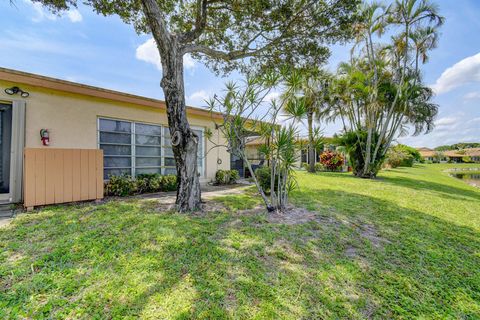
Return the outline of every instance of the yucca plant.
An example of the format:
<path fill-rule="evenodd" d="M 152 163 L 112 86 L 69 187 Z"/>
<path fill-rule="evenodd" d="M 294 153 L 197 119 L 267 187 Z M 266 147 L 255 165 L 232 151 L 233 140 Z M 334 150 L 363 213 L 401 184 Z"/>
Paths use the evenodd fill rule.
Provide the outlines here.
<path fill-rule="evenodd" d="M 279 112 L 281 108 L 272 102 L 272 121 L 270 134 L 263 136 L 268 139 L 269 143 L 264 145 L 263 150 L 266 150 L 270 161 L 271 182 L 270 189 L 270 202 L 275 209 L 280 210 L 284 210 L 288 202 L 288 195 L 296 186 L 296 181 L 294 177 L 294 172 L 298 159 L 298 146 L 295 139 L 298 133 L 294 125 L 284 126 L 276 125 Z"/>
<path fill-rule="evenodd" d="M 281 211 L 285 209 L 288 202 L 288 195 L 296 186 L 294 171 L 299 151 L 296 137 L 298 133 L 294 125 L 284 126 L 279 124 L 280 111 L 283 110 L 285 99 L 266 101 L 266 96 L 281 84 L 282 77 L 275 73 L 267 73 L 259 77 L 249 77 L 240 84 L 227 82 L 224 96 L 216 95 L 208 101 L 210 110 L 220 112 L 223 116 L 223 122 L 215 124 L 220 133 L 226 138 L 226 145 L 220 145 L 213 139 L 209 139 L 217 147 L 225 146 L 230 153 L 242 159 L 247 169 L 250 173 L 268 211 Z M 259 136 L 266 142 L 258 149 L 269 163 L 270 181 L 270 188 L 259 182 L 245 151 L 247 140 L 252 134 Z M 211 132 L 206 137 L 212 137 Z M 268 197 L 266 188 L 270 193 Z"/>

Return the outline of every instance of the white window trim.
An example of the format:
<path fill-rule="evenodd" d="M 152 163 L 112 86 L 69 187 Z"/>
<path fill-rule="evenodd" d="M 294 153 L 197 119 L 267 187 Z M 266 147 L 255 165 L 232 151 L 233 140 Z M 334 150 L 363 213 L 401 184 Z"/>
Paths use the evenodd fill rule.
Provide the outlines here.
<path fill-rule="evenodd" d="M 141 124 L 152 125 L 161 127 L 161 143 L 160 147 L 162 151 L 161 157 L 161 174 L 164 175 L 165 169 L 165 151 L 164 137 L 165 139 L 164 129 L 167 128 L 168 130 L 168 125 L 161 124 L 157 123 L 152 123 L 140 121 L 135 121 L 105 116 L 97 116 L 97 148 L 100 149 L 100 120 L 107 120 L 120 121 L 130 123 L 131 127 L 131 145 L 130 143 L 131 151 L 131 163 L 130 170 L 133 178 L 136 176 L 136 157 L 135 128 L 135 124 Z M 205 178 L 206 166 L 205 133 L 205 128 L 196 126 L 190 126 L 191 129 L 203 132 L 202 133 L 201 145 L 202 147 L 203 155 L 201 155 L 202 163 L 202 169 L 200 173 L 200 177 Z M 169 165 L 168 168 L 172 168 Z"/>

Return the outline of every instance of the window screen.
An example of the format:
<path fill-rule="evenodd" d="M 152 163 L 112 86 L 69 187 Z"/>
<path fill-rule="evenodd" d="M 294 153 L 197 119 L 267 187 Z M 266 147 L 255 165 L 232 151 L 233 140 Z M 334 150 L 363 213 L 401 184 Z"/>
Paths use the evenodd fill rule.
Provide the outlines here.
<path fill-rule="evenodd" d="M 139 174 L 152 173 L 157 173 L 165 175 L 170 174 L 176 174 L 175 160 L 174 159 L 169 128 L 164 126 L 101 118 L 98 122 L 98 128 L 99 148 L 104 151 L 104 178 L 107 179 L 111 175 L 120 175 L 125 174 L 135 176 Z M 200 175 L 204 176 L 204 160 L 205 150 L 203 130 L 197 129 L 193 129 L 198 136 L 199 140 L 197 164 Z"/>

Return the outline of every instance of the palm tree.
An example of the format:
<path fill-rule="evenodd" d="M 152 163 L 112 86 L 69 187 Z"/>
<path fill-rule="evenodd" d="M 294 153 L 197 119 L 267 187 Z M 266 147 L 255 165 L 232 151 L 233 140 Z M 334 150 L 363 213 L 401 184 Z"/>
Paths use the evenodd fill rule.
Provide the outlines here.
<path fill-rule="evenodd" d="M 352 131 L 356 133 L 361 150 L 362 162 L 363 168 L 358 170 L 358 176 L 374 177 L 381 161 L 393 139 L 399 134 L 404 133 L 407 125 L 414 125 L 416 135 L 421 129 L 430 130 L 437 106 L 429 101 L 433 97 L 421 81 L 420 65 L 428 60 L 428 52 L 436 46 L 438 38 L 437 28 L 444 23 L 444 18 L 439 15 L 437 6 L 426 0 L 397 0 L 387 8 L 375 2 L 364 5 L 361 9 L 363 21 L 357 29 L 357 42 L 354 47 L 350 63 L 342 65 L 339 70 L 332 95 L 336 97 L 331 102 L 334 112 L 333 117 L 340 116 L 344 122 L 348 122 Z M 392 43 L 386 47 L 374 42 L 374 36 L 382 37 L 386 28 L 393 28 Z"/>
<path fill-rule="evenodd" d="M 390 128 L 393 115 L 401 94 L 404 94 L 403 90 L 405 82 L 405 78 L 412 68 L 409 64 L 412 60 L 410 52 L 416 46 L 411 44 L 411 35 L 416 33 L 423 28 L 428 28 L 431 35 L 435 34 L 437 29 L 444 23 L 445 18 L 439 15 L 437 5 L 427 0 L 396 0 L 387 10 L 387 22 L 394 26 L 400 26 L 403 30 L 400 35 L 394 38 L 394 46 L 398 58 L 393 61 L 399 63 L 394 66 L 392 75 L 397 82 L 397 88 L 394 99 L 391 104 L 386 116 L 386 122 L 382 129 L 371 159 L 375 161 L 382 142 L 387 134 L 388 127 Z M 419 77 L 418 63 L 416 63 L 413 72 Z M 424 54 L 426 54 L 427 47 L 423 46 L 425 50 Z M 387 146 L 392 142 L 387 140 Z M 435 48 L 432 45 L 429 49 Z"/>
<path fill-rule="evenodd" d="M 308 169 L 309 172 L 315 172 L 315 152 L 318 148 L 321 137 L 320 130 L 314 126 L 314 122 L 318 122 L 324 115 L 326 111 L 327 101 L 327 89 L 330 76 L 326 71 L 315 69 L 307 70 L 303 69 L 301 70 L 293 70 L 286 76 L 284 81 L 285 91 L 281 97 L 285 101 L 284 108 L 284 114 L 296 122 L 300 122 L 307 121 L 308 139 L 308 160 L 309 164 Z"/>
<path fill-rule="evenodd" d="M 430 27 L 420 28 L 410 34 L 410 38 L 413 43 L 413 45 L 415 52 L 415 70 L 418 70 L 419 63 L 425 64 L 429 59 L 428 52 L 433 49 L 437 47 L 438 43 L 438 32 L 436 28 Z"/>

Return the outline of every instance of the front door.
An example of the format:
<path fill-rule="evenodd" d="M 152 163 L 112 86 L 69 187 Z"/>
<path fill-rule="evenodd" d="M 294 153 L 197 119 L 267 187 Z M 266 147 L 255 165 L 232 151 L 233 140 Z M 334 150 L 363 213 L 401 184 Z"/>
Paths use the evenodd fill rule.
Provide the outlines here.
<path fill-rule="evenodd" d="M 11 153 L 12 119 L 12 106 L 7 104 L 0 104 L 0 201 L 9 199 L 10 189 L 10 165 Z"/>

